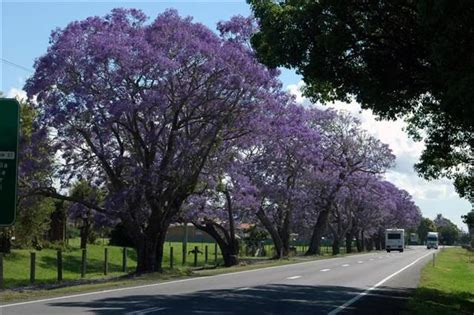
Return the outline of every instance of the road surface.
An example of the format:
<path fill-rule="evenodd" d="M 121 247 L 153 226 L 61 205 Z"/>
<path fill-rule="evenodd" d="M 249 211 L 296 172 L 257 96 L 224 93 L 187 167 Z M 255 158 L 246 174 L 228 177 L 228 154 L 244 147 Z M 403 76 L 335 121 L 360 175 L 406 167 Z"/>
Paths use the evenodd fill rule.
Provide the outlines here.
<path fill-rule="evenodd" d="M 144 314 L 378 314 L 397 314 L 406 310 L 406 301 L 417 285 L 421 267 L 431 259 L 433 251 L 429 251 L 422 247 L 411 247 L 403 253 L 376 252 L 248 271 L 174 281 L 131 288 L 127 288 L 12 304 L 0 305 L 0 315 L 29 314 L 68 314 L 96 314 L 100 315 L 121 314 L 137 315 Z"/>

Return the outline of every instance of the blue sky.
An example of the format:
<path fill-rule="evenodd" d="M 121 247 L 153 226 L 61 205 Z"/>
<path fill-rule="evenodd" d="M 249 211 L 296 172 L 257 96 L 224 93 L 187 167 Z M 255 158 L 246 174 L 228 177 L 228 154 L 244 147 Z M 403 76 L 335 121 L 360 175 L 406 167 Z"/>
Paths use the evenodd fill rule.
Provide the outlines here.
<path fill-rule="evenodd" d="M 0 8 L 1 22 L 1 30 L 0 47 L 2 62 L 0 62 L 0 90 L 8 94 L 22 89 L 25 79 L 32 74 L 34 60 L 46 52 L 51 30 L 57 27 L 63 27 L 73 20 L 80 20 L 93 15 L 105 15 L 114 7 L 131 7 L 140 9 L 152 19 L 166 8 L 176 8 L 180 14 L 193 16 L 195 21 L 203 23 L 214 30 L 217 22 L 238 14 L 246 16 L 250 14 L 250 7 L 243 1 L 117 1 L 111 2 L 89 1 L 13 1 L 3 0 Z M 417 161 L 423 145 L 410 140 L 403 131 L 404 122 L 377 122 L 370 112 L 360 110 L 359 105 L 354 103 L 349 105 L 334 104 L 333 107 L 347 110 L 360 117 L 364 127 L 383 141 L 389 144 L 397 156 L 397 166 L 388 173 L 387 178 L 398 186 L 410 192 L 426 217 L 434 218 L 439 212 L 465 230 L 467 229 L 459 217 L 471 210 L 471 205 L 465 200 L 459 198 L 454 191 L 451 182 L 447 180 L 428 182 L 417 177 L 412 166 Z M 300 95 L 298 89 L 301 85 L 301 78 L 290 70 L 283 70 L 281 77 L 284 86 L 289 87 L 290 91 L 296 95 L 301 103 L 309 103 L 309 101 Z M 13 62 L 19 66 L 13 66 L 7 62 Z"/>

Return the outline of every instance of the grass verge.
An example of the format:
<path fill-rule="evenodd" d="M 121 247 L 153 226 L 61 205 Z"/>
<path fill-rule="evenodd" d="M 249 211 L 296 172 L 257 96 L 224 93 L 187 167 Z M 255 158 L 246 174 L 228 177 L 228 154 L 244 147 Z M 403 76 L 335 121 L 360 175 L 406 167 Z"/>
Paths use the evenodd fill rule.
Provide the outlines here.
<path fill-rule="evenodd" d="M 448 248 L 439 253 L 435 261 L 435 267 L 430 263 L 422 269 L 419 287 L 417 289 L 414 296 L 410 301 L 410 314 L 428 314 L 432 315 L 439 314 L 474 314 L 474 253 L 461 248 Z"/>

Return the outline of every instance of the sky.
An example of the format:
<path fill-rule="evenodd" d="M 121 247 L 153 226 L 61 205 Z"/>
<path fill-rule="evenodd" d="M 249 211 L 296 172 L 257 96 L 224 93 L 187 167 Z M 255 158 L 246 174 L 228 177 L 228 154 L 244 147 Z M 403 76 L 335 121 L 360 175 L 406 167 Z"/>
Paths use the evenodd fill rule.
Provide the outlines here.
<path fill-rule="evenodd" d="M 62 28 L 72 21 L 80 20 L 93 15 L 103 16 L 115 7 L 128 7 L 140 9 L 152 19 L 169 7 L 177 9 L 180 15 L 192 16 L 196 22 L 202 23 L 214 30 L 217 22 L 228 19 L 234 15 L 248 16 L 251 12 L 245 1 L 224 1 L 220 0 L 210 1 L 116 1 L 112 2 L 94 1 L 21 1 L 1 0 L 0 71 L 0 90 L 9 96 L 24 95 L 22 88 L 27 78 L 32 75 L 34 60 L 46 52 L 48 46 L 50 32 L 57 27 Z M 346 104 L 336 103 L 327 106 L 350 112 L 361 120 L 363 127 L 376 137 L 389 145 L 397 157 L 395 166 L 386 175 L 387 179 L 411 194 L 425 217 L 433 218 L 439 213 L 451 220 L 461 228 L 467 230 L 466 225 L 462 223 L 461 216 L 471 210 L 472 206 L 467 200 L 459 198 L 454 190 L 451 180 L 443 179 L 429 182 L 420 178 L 413 169 L 423 149 L 423 143 L 412 142 L 403 130 L 405 125 L 403 121 L 377 121 L 375 116 L 368 110 L 361 110 L 359 104 L 355 103 Z M 297 101 L 308 106 L 317 106 L 302 96 L 300 89 L 303 85 L 301 78 L 292 70 L 282 69 L 281 80 L 285 88 L 296 97 Z"/>

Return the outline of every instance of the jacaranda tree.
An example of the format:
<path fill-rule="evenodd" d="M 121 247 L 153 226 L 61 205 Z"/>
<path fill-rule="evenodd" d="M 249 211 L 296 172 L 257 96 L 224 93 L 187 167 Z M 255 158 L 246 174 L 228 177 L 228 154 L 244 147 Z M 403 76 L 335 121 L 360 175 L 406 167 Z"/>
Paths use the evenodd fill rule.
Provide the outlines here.
<path fill-rule="evenodd" d="M 274 102 L 274 95 L 280 93 L 281 84 L 275 79 L 277 72 L 268 70 L 256 61 L 250 47 L 231 34 L 232 29 L 223 29 L 220 36 L 201 24 L 192 22 L 191 18 L 181 18 L 176 11 L 166 11 L 149 24 L 145 15 L 139 10 L 116 9 L 104 17 L 93 17 L 70 23 L 66 28 L 53 31 L 47 53 L 36 61 L 34 74 L 24 86 L 30 98 L 36 95 L 41 124 L 49 128 L 51 141 L 61 147 L 56 151 L 64 162 L 60 174 L 65 187 L 72 179 L 85 180 L 108 193 L 103 207 L 87 204 L 94 209 L 119 218 L 137 246 L 138 256 L 137 272 L 149 272 L 161 269 L 165 236 L 170 223 L 179 215 L 183 203 L 195 189 L 203 166 L 217 151 L 221 144 L 249 132 L 250 120 L 256 119 L 261 108 Z"/>

